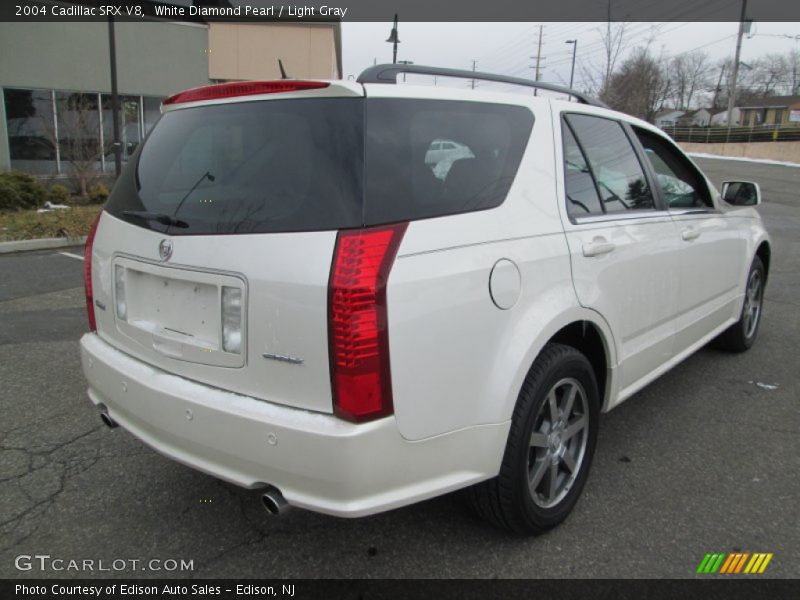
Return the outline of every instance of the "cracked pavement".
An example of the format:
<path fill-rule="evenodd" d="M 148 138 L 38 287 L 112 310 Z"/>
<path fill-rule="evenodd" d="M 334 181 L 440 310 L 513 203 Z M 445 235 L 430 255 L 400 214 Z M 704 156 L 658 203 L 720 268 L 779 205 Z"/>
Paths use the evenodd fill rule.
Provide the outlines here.
<path fill-rule="evenodd" d="M 0 258 L 0 578 L 134 576 L 155 577 L 692 577 L 705 552 L 718 551 L 774 552 L 766 577 L 800 577 L 800 373 L 797 368 L 800 336 L 800 169 L 732 161 L 697 159 L 716 184 L 726 178 L 759 180 L 766 200 L 760 209 L 774 238 L 773 259 L 759 341 L 751 352 L 738 356 L 704 349 L 601 419 L 597 454 L 584 495 L 566 524 L 541 537 L 526 539 L 499 532 L 472 517 L 456 493 L 370 518 L 345 520 L 295 509 L 281 519 L 270 518 L 260 505 L 258 494 L 229 485 L 164 458 L 122 430 L 106 430 L 86 397 L 77 341 L 86 329 L 81 262 L 52 250 Z M 21 554 L 45 554 L 66 559 L 193 559 L 192 572 L 126 571 L 108 573 L 63 571 L 16 571 L 13 558 Z"/>

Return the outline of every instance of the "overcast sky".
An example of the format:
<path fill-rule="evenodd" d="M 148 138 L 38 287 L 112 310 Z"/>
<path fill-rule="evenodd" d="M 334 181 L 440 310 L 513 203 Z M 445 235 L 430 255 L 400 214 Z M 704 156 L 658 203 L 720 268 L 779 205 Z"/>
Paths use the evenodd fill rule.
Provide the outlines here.
<path fill-rule="evenodd" d="M 472 69 L 472 61 L 476 59 L 478 70 L 531 78 L 537 48 L 539 23 L 403 23 L 400 14 L 398 60 L 410 60 L 420 64 L 466 69 Z M 698 48 L 707 52 L 714 61 L 734 54 L 738 23 L 691 23 L 669 22 L 665 23 L 630 23 L 627 28 L 624 45 L 628 51 L 651 40 L 650 47 L 654 53 L 672 56 Z M 606 23 L 543 23 L 541 80 L 565 85 L 569 83 L 572 47 L 564 42 L 569 39 L 578 39 L 575 87 L 580 89 L 583 78 L 581 66 L 598 59 L 598 51 L 602 48 L 599 31 Z M 391 23 L 344 23 L 342 27 L 344 77 L 355 76 L 376 60 L 379 64 L 392 62 L 392 45 L 385 41 L 390 33 Z M 754 23 L 749 37 L 744 37 L 741 58 L 744 63 L 767 53 L 787 53 L 793 49 L 800 49 L 800 22 L 782 23 Z"/>

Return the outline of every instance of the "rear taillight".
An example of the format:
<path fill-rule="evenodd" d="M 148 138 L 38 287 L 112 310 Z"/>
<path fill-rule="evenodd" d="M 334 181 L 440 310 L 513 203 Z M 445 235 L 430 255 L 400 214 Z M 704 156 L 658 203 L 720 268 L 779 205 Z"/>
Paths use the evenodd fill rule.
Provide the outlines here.
<path fill-rule="evenodd" d="M 97 331 L 93 300 L 92 277 L 92 249 L 95 236 L 103 211 L 101 210 L 94 221 L 88 234 L 85 245 L 84 252 L 84 281 L 88 323 L 91 331 Z"/>
<path fill-rule="evenodd" d="M 225 98 L 265 94 L 293 92 L 325 88 L 329 86 L 328 82 L 296 80 L 286 79 L 288 80 L 266 81 L 236 82 L 204 86 L 190 89 L 166 98 L 163 102 L 164 106 L 182 103 Z"/>
<path fill-rule="evenodd" d="M 360 422 L 391 414 L 393 410 L 388 337 L 386 286 L 398 248 L 408 224 L 402 224 L 358 230 L 340 231 L 337 238 L 329 284 L 328 317 L 331 375 L 334 409 L 337 416 L 351 421 Z"/>

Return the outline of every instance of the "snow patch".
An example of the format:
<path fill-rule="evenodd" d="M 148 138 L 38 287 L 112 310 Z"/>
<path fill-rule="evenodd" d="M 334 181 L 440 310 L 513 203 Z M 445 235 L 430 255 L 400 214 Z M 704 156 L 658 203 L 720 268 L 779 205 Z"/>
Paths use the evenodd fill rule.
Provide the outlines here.
<path fill-rule="evenodd" d="M 794 167 L 800 167 L 800 163 L 767 159 L 761 159 L 742 157 L 736 157 L 703 153 L 698 153 L 692 152 L 688 154 L 693 157 L 712 159 L 730 160 L 766 164 Z"/>

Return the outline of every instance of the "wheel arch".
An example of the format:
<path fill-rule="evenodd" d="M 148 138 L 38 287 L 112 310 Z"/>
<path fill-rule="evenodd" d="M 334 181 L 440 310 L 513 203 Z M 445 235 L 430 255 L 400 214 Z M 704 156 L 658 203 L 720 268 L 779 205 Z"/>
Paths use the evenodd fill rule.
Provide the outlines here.
<path fill-rule="evenodd" d="M 771 256 L 771 247 L 768 240 L 761 241 L 756 250 L 755 255 L 760 258 L 764 267 L 765 275 L 765 284 L 769 277 L 770 264 Z"/>
<path fill-rule="evenodd" d="M 612 400 L 616 392 L 616 381 L 617 351 L 614 338 L 608 324 L 599 313 L 580 306 L 573 306 L 550 320 L 533 338 L 520 363 L 509 394 L 505 413 L 506 417 L 510 418 L 525 379 L 535 360 L 548 343 L 560 343 L 574 347 L 585 354 L 592 365 L 598 384 L 598 388 L 601 398 L 601 411 L 605 412 L 613 404 Z"/>
<path fill-rule="evenodd" d="M 549 339 L 547 343 L 558 343 L 572 347 L 579 351 L 589 360 L 595 375 L 601 402 L 600 408 L 604 410 L 608 403 L 609 390 L 608 385 L 611 378 L 609 374 L 609 357 L 608 341 L 596 323 L 588 320 L 582 320 L 570 323 L 564 326 Z"/>

